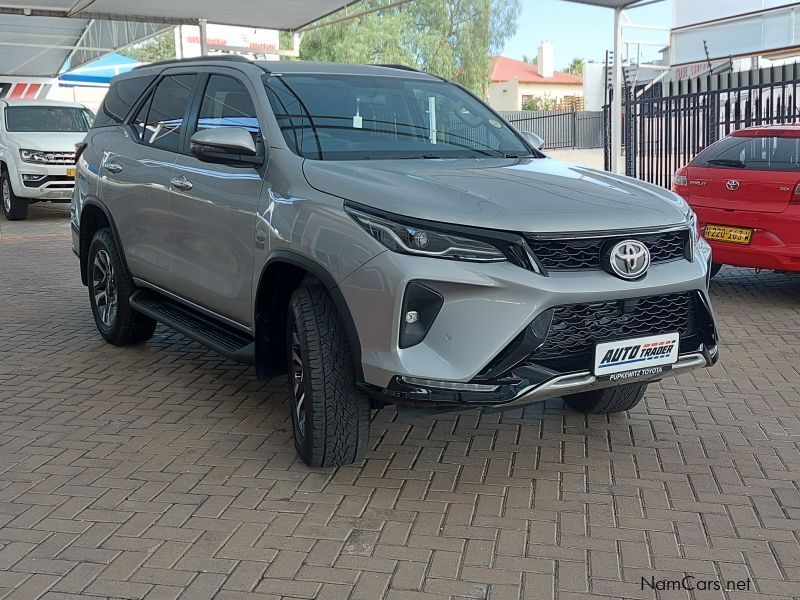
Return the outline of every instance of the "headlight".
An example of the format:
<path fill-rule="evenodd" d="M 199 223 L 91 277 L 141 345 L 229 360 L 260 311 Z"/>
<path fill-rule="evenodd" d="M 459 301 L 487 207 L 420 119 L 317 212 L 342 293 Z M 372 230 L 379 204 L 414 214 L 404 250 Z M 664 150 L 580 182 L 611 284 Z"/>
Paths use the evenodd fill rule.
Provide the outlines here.
<path fill-rule="evenodd" d="M 369 234 L 388 249 L 405 254 L 457 260 L 480 262 L 498 262 L 507 260 L 505 254 L 498 248 L 488 243 L 435 229 L 408 224 L 367 213 L 351 207 L 344 207 L 349 215 Z"/>
<path fill-rule="evenodd" d="M 44 152 L 34 150 L 20 149 L 20 157 L 22 161 L 32 163 L 47 163 L 48 160 Z"/>
<path fill-rule="evenodd" d="M 696 213 L 690 208 L 687 203 L 687 211 L 686 216 L 689 223 L 692 235 L 692 239 L 695 244 L 699 241 L 701 237 L 701 233 Z"/>

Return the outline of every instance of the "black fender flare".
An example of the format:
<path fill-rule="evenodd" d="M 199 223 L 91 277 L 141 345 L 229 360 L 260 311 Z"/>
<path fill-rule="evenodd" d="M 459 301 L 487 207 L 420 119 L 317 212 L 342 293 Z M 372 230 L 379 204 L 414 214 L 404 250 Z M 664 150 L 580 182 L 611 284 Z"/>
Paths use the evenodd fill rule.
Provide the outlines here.
<path fill-rule="evenodd" d="M 270 254 L 261 271 L 257 291 L 260 291 L 264 275 L 270 265 L 276 262 L 281 262 L 291 264 L 304 270 L 319 280 L 329 293 L 336 307 L 347 337 L 357 381 L 363 381 L 363 367 L 361 359 L 361 344 L 356 326 L 348 305 L 332 274 L 321 264 L 304 255 L 288 250 L 276 250 Z M 258 310 L 256 302 L 253 309 Z M 254 324 L 256 315 L 254 314 Z"/>
<path fill-rule="evenodd" d="M 88 246 L 92 241 L 87 239 L 86 251 L 84 252 L 83 244 L 84 228 L 84 213 L 87 207 L 91 206 L 100 210 L 104 215 L 110 227 L 112 234 L 126 272 L 130 274 L 123 246 L 114 220 L 108 207 L 96 198 L 92 197 L 87 197 L 82 203 L 79 221 L 79 246 L 78 250 L 79 254 L 81 274 L 81 278 L 84 285 L 87 285 L 86 262 L 88 254 Z"/>

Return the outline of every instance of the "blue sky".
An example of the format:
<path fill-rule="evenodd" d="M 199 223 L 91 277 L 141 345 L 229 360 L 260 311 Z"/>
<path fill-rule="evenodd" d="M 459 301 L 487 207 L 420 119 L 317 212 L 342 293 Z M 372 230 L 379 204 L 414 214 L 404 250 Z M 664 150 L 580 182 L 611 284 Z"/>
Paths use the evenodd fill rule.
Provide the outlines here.
<path fill-rule="evenodd" d="M 547 39 L 554 45 L 554 61 L 556 69 L 561 70 L 575 57 L 602 61 L 606 50 L 613 48 L 613 10 L 559 0 L 522 0 L 523 8 L 516 35 L 506 41 L 503 55 L 520 60 L 523 54 L 535 57 L 540 40 Z M 672 19 L 672 0 L 667 0 L 663 2 L 627 11 L 633 23 L 670 27 Z M 625 29 L 625 40 L 641 40 L 668 43 L 668 32 L 632 29 Z M 646 58 L 654 58 L 656 48 L 642 46 Z"/>

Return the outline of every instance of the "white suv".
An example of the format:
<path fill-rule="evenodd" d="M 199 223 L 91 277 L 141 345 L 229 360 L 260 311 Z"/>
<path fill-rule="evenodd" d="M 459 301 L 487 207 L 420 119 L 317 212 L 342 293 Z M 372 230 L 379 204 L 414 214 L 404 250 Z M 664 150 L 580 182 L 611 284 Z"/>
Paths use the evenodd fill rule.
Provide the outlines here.
<path fill-rule="evenodd" d="M 73 191 L 75 171 L 75 146 L 82 141 L 93 121 L 94 115 L 80 104 L 51 101 L 4 100 L 0 101 L 0 169 L 3 211 L 8 220 L 21 220 L 27 217 L 29 204 L 40 201 L 69 202 Z"/>

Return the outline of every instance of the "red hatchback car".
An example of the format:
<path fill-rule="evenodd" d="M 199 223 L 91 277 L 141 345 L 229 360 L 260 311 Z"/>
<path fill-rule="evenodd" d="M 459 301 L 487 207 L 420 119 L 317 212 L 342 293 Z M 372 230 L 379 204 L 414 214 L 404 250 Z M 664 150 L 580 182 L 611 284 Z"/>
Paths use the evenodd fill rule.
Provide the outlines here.
<path fill-rule="evenodd" d="M 733 133 L 703 150 L 686 166 L 678 170 L 673 179 L 672 189 L 686 200 L 696 212 L 703 235 L 713 248 L 714 275 L 723 264 L 781 271 L 800 271 L 800 125 L 773 125 L 747 128 Z"/>

